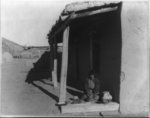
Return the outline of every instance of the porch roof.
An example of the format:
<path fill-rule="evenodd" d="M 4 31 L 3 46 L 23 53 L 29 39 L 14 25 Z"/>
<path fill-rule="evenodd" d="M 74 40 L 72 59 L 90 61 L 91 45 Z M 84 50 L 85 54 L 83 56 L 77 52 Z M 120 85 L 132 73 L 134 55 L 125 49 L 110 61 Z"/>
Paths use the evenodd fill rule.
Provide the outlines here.
<path fill-rule="evenodd" d="M 47 36 L 48 36 L 49 41 L 49 43 L 51 39 L 58 33 L 62 31 L 69 25 L 71 21 L 77 18 L 83 17 L 99 13 L 102 13 L 115 10 L 117 9 L 117 5 L 121 3 L 120 1 L 116 1 L 112 2 L 113 1 L 109 2 L 111 1 L 104 2 L 100 1 L 88 1 L 84 2 L 76 2 L 66 5 L 65 8 L 60 15 L 59 19 L 56 22 L 52 27 L 50 31 Z"/>
<path fill-rule="evenodd" d="M 106 2 L 102 1 L 87 1 L 85 2 L 76 2 L 66 5 L 65 9 L 63 10 L 62 15 L 64 15 L 69 14 L 73 12 L 77 12 L 89 10 L 94 10 L 107 7 L 112 7 L 121 2 L 117 1 L 113 1 L 115 2 L 111 1 L 104 1 Z"/>

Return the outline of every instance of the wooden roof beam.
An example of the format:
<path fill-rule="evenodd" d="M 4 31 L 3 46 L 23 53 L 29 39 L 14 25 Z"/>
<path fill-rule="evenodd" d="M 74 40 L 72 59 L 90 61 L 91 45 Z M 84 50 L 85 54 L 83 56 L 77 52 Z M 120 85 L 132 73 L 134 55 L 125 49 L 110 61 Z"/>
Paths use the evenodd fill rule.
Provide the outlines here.
<path fill-rule="evenodd" d="M 65 20 L 67 21 L 63 22 L 65 23 L 61 25 L 60 28 L 58 28 L 50 38 L 51 39 L 58 33 L 67 27 L 71 20 L 74 14 L 74 12 L 67 17 L 66 18 Z"/>
<path fill-rule="evenodd" d="M 61 27 L 56 30 L 54 34 L 49 38 L 51 39 L 52 38 L 58 33 L 67 27 L 71 20 L 78 18 L 80 18 L 93 15 L 101 13 L 104 13 L 117 10 L 118 9 L 117 5 L 116 7 L 111 8 L 113 7 L 111 7 L 99 9 L 94 11 L 90 11 L 81 13 L 77 13 L 79 14 L 72 12 L 74 13 L 71 13 L 68 17 L 64 16 L 66 17 L 65 20 L 66 20 L 64 24 L 62 25 L 61 26 Z"/>
<path fill-rule="evenodd" d="M 71 19 L 81 18 L 84 17 L 93 15 L 97 14 L 104 13 L 117 10 L 119 8 L 117 7 L 110 8 L 112 7 L 108 8 L 104 8 L 97 10 L 93 11 L 89 11 L 82 13 L 76 14 L 75 13 Z"/>

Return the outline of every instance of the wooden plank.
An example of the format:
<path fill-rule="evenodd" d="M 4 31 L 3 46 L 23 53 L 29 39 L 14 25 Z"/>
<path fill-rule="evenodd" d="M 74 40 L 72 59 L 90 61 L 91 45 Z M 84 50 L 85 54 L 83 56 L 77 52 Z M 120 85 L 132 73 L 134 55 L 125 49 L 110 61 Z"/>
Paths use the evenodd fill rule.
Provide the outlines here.
<path fill-rule="evenodd" d="M 67 75 L 68 61 L 68 48 L 69 34 L 69 27 L 67 27 L 64 32 L 63 37 L 63 46 L 62 59 L 61 74 L 60 92 L 59 103 L 57 104 L 61 104 L 59 105 L 64 104 L 65 104 L 66 100 L 66 83 Z"/>
<path fill-rule="evenodd" d="M 118 9 L 118 7 L 112 7 L 114 8 L 109 7 L 107 8 L 105 8 L 93 11 L 83 12 L 85 13 L 73 14 L 73 17 L 72 15 L 71 19 L 80 18 L 93 15 L 107 12 L 114 11 Z"/>
<path fill-rule="evenodd" d="M 119 104 L 114 102 L 111 102 L 107 104 L 102 104 L 102 103 L 100 104 L 96 103 L 92 103 L 88 102 L 88 103 L 75 104 L 71 104 L 63 106 L 61 106 L 61 112 L 64 113 L 78 113 L 91 112 L 95 112 L 110 111 L 114 111 L 119 110 Z"/>

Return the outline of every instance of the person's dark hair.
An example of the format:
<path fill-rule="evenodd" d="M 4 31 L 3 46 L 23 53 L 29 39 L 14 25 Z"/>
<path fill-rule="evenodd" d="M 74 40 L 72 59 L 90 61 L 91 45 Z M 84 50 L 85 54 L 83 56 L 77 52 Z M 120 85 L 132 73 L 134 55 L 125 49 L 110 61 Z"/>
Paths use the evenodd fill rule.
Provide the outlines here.
<path fill-rule="evenodd" d="M 95 75 L 95 74 L 94 70 L 91 70 L 88 75 L 90 77 L 92 75 L 96 76 Z"/>

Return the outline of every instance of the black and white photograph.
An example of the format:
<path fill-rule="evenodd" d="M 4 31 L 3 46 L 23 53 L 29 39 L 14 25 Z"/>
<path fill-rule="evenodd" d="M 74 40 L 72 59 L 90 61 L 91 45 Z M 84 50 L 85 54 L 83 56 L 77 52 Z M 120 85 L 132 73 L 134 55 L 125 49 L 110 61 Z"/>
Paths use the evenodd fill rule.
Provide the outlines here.
<path fill-rule="evenodd" d="M 3 117 L 101 117 L 150 117 L 150 81 L 149 76 L 150 68 L 150 44 L 150 31 L 150 0 L 121 0 L 123 1 L 115 0 L 43 0 L 0 0 L 1 21 L 0 26 L 1 44 L 0 65 L 1 69 L 0 74 L 0 116 Z"/>

